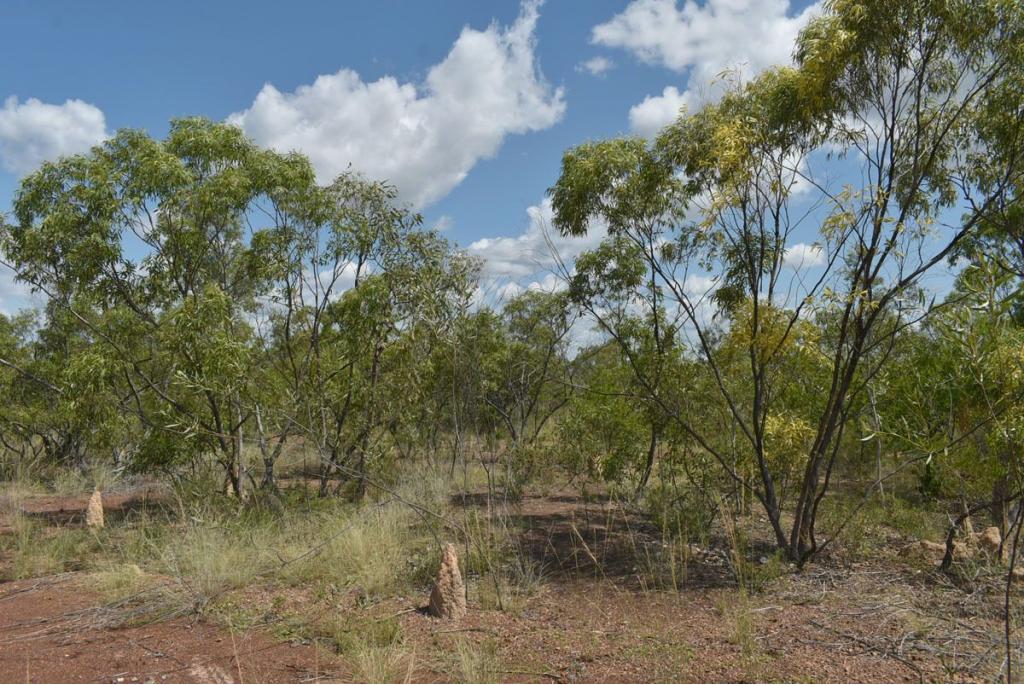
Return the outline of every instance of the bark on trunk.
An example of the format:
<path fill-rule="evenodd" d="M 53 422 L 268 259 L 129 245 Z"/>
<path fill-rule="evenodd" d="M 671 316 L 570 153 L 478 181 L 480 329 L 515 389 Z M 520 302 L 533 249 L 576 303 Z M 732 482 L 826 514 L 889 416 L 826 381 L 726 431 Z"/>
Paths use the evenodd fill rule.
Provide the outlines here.
<path fill-rule="evenodd" d="M 639 500 L 643 493 L 646 487 L 653 469 L 660 432 L 658 428 L 652 424 L 649 447 L 647 453 L 645 467 L 636 491 L 635 499 Z"/>

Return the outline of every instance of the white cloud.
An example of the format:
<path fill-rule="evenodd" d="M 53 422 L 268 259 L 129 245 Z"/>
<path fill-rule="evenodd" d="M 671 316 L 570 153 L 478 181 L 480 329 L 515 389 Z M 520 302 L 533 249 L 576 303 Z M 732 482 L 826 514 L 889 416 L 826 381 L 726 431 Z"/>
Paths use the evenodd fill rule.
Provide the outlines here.
<path fill-rule="evenodd" d="M 24 309 L 41 307 L 44 302 L 44 297 L 38 293 L 32 294 L 30 286 L 26 283 L 15 280 L 15 274 L 11 268 L 4 266 L 0 266 L 0 313 L 7 315 L 12 315 Z"/>
<path fill-rule="evenodd" d="M 524 292 L 525 288 L 513 280 L 497 286 L 494 291 L 494 298 L 497 303 L 504 303 L 511 299 Z"/>
<path fill-rule="evenodd" d="M 48 104 L 32 97 L 20 103 L 16 96 L 6 98 L 0 111 L 0 166 L 11 173 L 22 175 L 34 170 L 44 161 L 53 160 L 61 156 L 84 152 L 107 137 L 104 113 L 94 105 L 75 99 L 70 99 L 60 105 Z"/>
<path fill-rule="evenodd" d="M 683 284 L 683 291 L 688 297 L 698 299 L 705 297 L 709 295 L 718 288 L 720 279 L 712 276 L 697 274 L 690 274 L 685 277 Z"/>
<path fill-rule="evenodd" d="M 633 0 L 623 12 L 593 29 L 592 40 L 597 44 L 628 49 L 643 61 L 681 72 L 694 67 L 708 76 L 725 67 L 745 65 L 746 73 L 751 74 L 771 65 L 790 61 L 795 39 L 799 31 L 808 20 L 820 11 L 818 2 L 791 17 L 789 0 L 708 0 L 702 5 L 686 0 L 680 8 L 675 0 Z"/>
<path fill-rule="evenodd" d="M 690 91 L 680 92 L 675 86 L 667 86 L 660 96 L 648 96 L 640 103 L 632 107 L 629 112 L 630 127 L 635 133 L 648 137 L 653 137 L 664 127 L 674 121 L 684 106 L 692 110 L 696 104 L 695 99 Z"/>
<path fill-rule="evenodd" d="M 600 76 L 609 70 L 614 67 L 614 62 L 608 58 L 603 56 L 596 56 L 581 63 L 576 66 L 576 71 L 585 71 L 595 76 Z"/>
<path fill-rule="evenodd" d="M 633 0 L 623 12 L 592 30 L 592 43 L 625 49 L 646 63 L 663 66 L 674 71 L 689 74 L 684 92 L 666 88 L 662 95 L 650 97 L 630 111 L 630 120 L 636 132 L 648 135 L 673 120 L 678 110 L 676 103 L 694 105 L 702 99 L 697 94 L 706 89 L 709 100 L 721 90 L 713 84 L 724 70 L 736 69 L 741 77 L 747 78 L 772 65 L 789 63 L 799 30 L 820 11 L 820 1 L 792 15 L 789 0 L 707 0 L 702 4 L 687 0 L 680 6 L 675 0 Z"/>
<path fill-rule="evenodd" d="M 595 226 L 583 237 L 563 237 L 553 226 L 553 210 L 550 198 L 528 208 L 529 224 L 525 232 L 513 237 L 483 238 L 472 243 L 467 249 L 470 254 L 483 259 L 483 276 L 491 278 L 521 279 L 555 267 L 558 263 L 552 252 L 552 246 L 562 261 L 568 265 L 583 251 L 597 246 L 607 233 L 603 226 Z"/>
<path fill-rule="evenodd" d="M 540 291 L 548 293 L 561 292 L 567 289 L 569 285 L 564 278 L 554 273 L 547 273 L 539 279 L 528 284 L 527 289 L 529 290 Z"/>
<path fill-rule="evenodd" d="M 783 259 L 783 263 L 787 266 L 795 268 L 808 268 L 821 266 L 825 264 L 825 258 L 823 250 L 820 246 L 800 242 L 786 248 Z"/>
<path fill-rule="evenodd" d="M 520 16 L 510 28 L 492 24 L 485 31 L 465 27 L 444 60 L 430 69 L 423 84 L 401 83 L 390 75 L 368 83 L 349 68 L 319 78 L 286 94 L 267 83 L 249 109 L 229 117 L 260 144 L 280 150 L 300 150 L 310 157 L 321 181 L 330 180 L 350 165 L 372 178 L 389 180 L 397 186 L 404 201 L 421 208 L 444 196 L 461 181 L 478 161 L 495 155 L 507 135 L 546 129 L 560 120 L 566 110 L 562 88 L 553 89 L 542 77 L 534 53 L 539 1 L 524 1 Z"/>
<path fill-rule="evenodd" d="M 454 225 L 454 220 L 449 214 L 443 214 L 433 223 L 433 228 L 439 232 L 448 232 Z"/>

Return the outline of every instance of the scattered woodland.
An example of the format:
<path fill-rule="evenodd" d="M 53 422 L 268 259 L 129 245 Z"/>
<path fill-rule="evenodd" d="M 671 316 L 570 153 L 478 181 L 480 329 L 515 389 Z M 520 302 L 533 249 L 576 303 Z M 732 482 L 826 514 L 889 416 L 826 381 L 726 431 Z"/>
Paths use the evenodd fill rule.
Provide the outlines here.
<path fill-rule="evenodd" d="M 629 137 L 591 141 L 568 150 L 551 188 L 552 236 L 605 235 L 598 245 L 554 269 L 554 286 L 496 299 L 483 286 L 480 264 L 400 203 L 396 188 L 351 171 L 322 186 L 304 156 L 263 150 L 230 125 L 199 118 L 176 119 L 163 139 L 124 129 L 87 154 L 50 161 L 24 178 L 0 227 L 2 257 L 40 305 L 0 321 L 0 680 L 435 681 L 867 680 L 1013 681 L 1024 676 L 1019 556 L 1024 510 L 1024 11 L 1018 0 L 831 0 L 798 36 L 793 63 L 746 80 L 727 72 L 723 97 L 679 117 L 653 140 Z M 424 608 L 447 542 L 457 550 L 469 611 L 456 621 L 431 618 Z M 85 525 L 85 501 L 97 490 L 106 510 L 102 525 Z M 76 639 L 101 636 L 62 666 Z"/>

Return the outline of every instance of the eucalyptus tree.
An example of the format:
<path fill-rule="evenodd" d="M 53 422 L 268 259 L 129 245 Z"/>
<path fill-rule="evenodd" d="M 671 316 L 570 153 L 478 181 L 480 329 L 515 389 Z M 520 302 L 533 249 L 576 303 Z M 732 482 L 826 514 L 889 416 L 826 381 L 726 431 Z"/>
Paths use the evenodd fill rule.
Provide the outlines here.
<path fill-rule="evenodd" d="M 609 236 L 595 249 L 578 257 L 572 274 L 566 273 L 571 298 L 616 341 L 634 375 L 634 381 L 642 386 L 643 407 L 648 431 L 646 458 L 635 492 L 641 495 L 651 474 L 666 421 L 664 408 L 667 383 L 679 361 L 679 332 L 686 319 L 682 311 L 672 306 L 659 272 L 667 231 L 685 215 L 685 185 L 670 172 L 670 167 L 641 139 L 631 138 L 584 144 L 565 155 L 562 176 L 553 191 L 558 226 L 565 232 L 578 234 L 586 231 L 594 218 L 606 224 Z M 682 278 L 692 290 L 694 281 Z"/>
<path fill-rule="evenodd" d="M 322 400 L 329 403 L 328 410 L 332 420 L 331 449 L 345 448 L 329 462 L 343 474 L 358 476 L 358 493 L 364 489 L 370 439 L 376 432 L 391 429 L 392 433 L 402 423 L 407 430 L 412 427 L 406 419 L 416 410 L 422 368 L 429 362 L 432 348 L 444 343 L 445 332 L 451 323 L 449 306 L 454 298 L 467 295 L 471 266 L 459 257 L 453 259 L 447 243 L 433 235 L 423 234 L 424 240 L 409 241 L 399 263 L 391 264 L 379 273 L 368 276 L 359 286 L 345 293 L 330 309 L 323 344 L 341 363 L 336 370 L 346 369 L 328 382 Z"/>
<path fill-rule="evenodd" d="M 773 69 L 746 84 L 736 83 L 718 102 L 681 117 L 648 148 L 622 141 L 583 146 L 567 153 L 553 195 L 557 226 L 566 234 L 583 234 L 594 219 L 605 219 L 611 236 L 631 239 L 640 227 L 653 226 L 658 249 L 648 263 L 670 303 L 684 318 L 688 352 L 708 367 L 717 397 L 727 408 L 758 470 L 753 479 L 736 470 L 730 451 L 664 397 L 659 402 L 677 424 L 763 505 L 780 549 L 801 565 L 822 548 L 816 536 L 817 513 L 844 453 L 844 434 L 871 380 L 884 365 L 900 333 L 933 308 L 917 287 L 923 276 L 942 264 L 998 214 L 1017 202 L 1024 148 L 1019 121 L 1024 108 L 1022 46 L 1024 14 L 1017 2 L 835 0 L 800 33 L 795 50 L 796 66 Z M 814 344 L 819 378 L 810 419 L 813 435 L 797 464 L 793 496 L 784 496 L 766 450 L 768 428 L 791 379 L 784 373 L 792 348 Z M 717 343 L 724 326 L 743 327 L 747 383 L 728 383 Z M 791 271 L 796 237 L 815 227 L 812 270 Z M 707 289 L 695 294 L 689 275 L 711 273 L 717 319 L 704 306 Z M 800 323 L 822 319 L 821 337 L 802 339 Z M 852 181 L 839 189 L 831 188 L 831 176 Z M 788 507 L 792 524 L 784 529 L 783 505 Z M 649 199 L 659 194 L 666 199 L 662 207 Z"/>
<path fill-rule="evenodd" d="M 573 361 L 576 391 L 557 422 L 558 461 L 573 477 L 614 483 L 627 482 L 636 490 L 649 478 L 652 466 L 649 443 L 652 432 L 646 424 L 645 403 L 636 401 L 644 395 L 634 390 L 633 372 L 616 342 L 608 341 L 580 351 Z"/>
<path fill-rule="evenodd" d="M 248 472 L 244 462 L 244 429 L 252 417 L 250 364 L 253 353 L 250 321 L 257 298 L 271 286 L 265 260 L 253 247 L 259 233 L 289 222 L 293 212 L 315 188 L 313 171 L 305 158 L 260 150 L 235 127 L 199 119 L 173 120 L 167 138 L 159 142 L 140 131 L 124 130 L 88 153 L 49 162 L 23 180 L 14 200 L 14 224 L 5 227 L 2 247 L 20 278 L 51 298 L 51 309 L 73 317 L 91 344 L 92 374 L 117 381 L 126 402 L 146 430 L 138 456 L 141 463 L 168 463 L 204 454 L 214 456 L 224 469 L 235 492 L 241 495 Z"/>
<path fill-rule="evenodd" d="M 6 480 L 30 480 L 48 466 L 82 468 L 84 461 L 89 427 L 76 420 L 74 414 L 68 410 L 63 371 L 66 367 L 67 357 L 59 354 L 61 348 L 51 336 L 41 341 L 36 334 L 37 316 L 30 311 L 11 317 L 0 315 L 0 386 L 7 400 L 0 411 L 0 475 Z"/>
<path fill-rule="evenodd" d="M 494 420 L 490 425 L 497 427 L 504 436 L 505 474 L 507 485 L 514 490 L 532 474 L 540 455 L 538 449 L 546 427 L 571 398 L 574 391 L 572 366 L 569 361 L 570 335 L 577 314 L 566 293 L 527 289 L 508 300 L 499 314 L 477 317 L 477 323 L 491 328 L 483 344 L 487 352 L 477 360 L 485 374 L 478 389 Z"/>
<path fill-rule="evenodd" d="M 914 455 L 918 460 L 921 490 L 931 498 L 956 503 L 955 514 L 991 508 L 993 523 L 1005 534 L 1009 526 L 1009 510 L 1024 484 L 1024 465 L 1019 457 L 1024 441 L 1024 331 L 1016 316 L 1018 283 L 996 259 L 979 255 L 960 275 L 947 299 L 952 305 L 942 308 L 903 347 L 894 366 L 881 374 L 883 391 L 877 396 L 883 432 L 893 448 Z"/>

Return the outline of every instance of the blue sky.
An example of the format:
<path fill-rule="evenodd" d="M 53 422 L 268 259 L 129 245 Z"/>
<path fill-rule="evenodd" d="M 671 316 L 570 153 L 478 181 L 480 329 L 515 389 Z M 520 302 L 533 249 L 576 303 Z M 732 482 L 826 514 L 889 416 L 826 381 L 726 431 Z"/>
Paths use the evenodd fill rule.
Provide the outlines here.
<path fill-rule="evenodd" d="M 261 145 L 307 152 L 325 181 L 347 165 L 397 182 L 404 198 L 445 229 L 446 235 L 488 260 L 489 276 L 528 281 L 546 261 L 537 226 L 546 223 L 545 190 L 556 180 L 562 151 L 584 141 L 628 133 L 650 135 L 682 106 L 714 98 L 713 76 L 726 67 L 741 66 L 747 74 L 789 59 L 794 35 L 818 7 L 785 0 L 618 0 L 523 2 L 270 2 L 266 1 L 146 3 L 7 0 L 1 4 L 0 79 L 0 212 L 8 209 L 19 177 L 45 157 L 79 152 L 121 127 L 134 127 L 162 137 L 171 117 L 197 115 L 238 122 Z M 0 287 L 0 309 L 8 308 L 14 292 Z M 561 242 L 569 257 L 588 242 Z"/>

